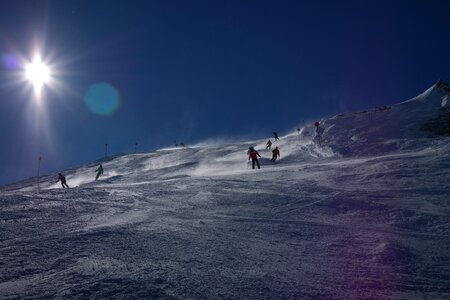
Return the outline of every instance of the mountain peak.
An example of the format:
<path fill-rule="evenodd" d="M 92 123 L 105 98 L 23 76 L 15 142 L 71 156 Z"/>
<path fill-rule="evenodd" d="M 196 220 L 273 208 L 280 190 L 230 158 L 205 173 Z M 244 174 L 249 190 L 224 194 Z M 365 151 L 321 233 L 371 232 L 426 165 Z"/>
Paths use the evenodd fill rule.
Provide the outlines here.
<path fill-rule="evenodd" d="M 446 92 L 450 92 L 450 85 L 444 81 L 440 79 L 439 79 L 435 85 L 436 88 L 439 89 L 440 89 Z"/>

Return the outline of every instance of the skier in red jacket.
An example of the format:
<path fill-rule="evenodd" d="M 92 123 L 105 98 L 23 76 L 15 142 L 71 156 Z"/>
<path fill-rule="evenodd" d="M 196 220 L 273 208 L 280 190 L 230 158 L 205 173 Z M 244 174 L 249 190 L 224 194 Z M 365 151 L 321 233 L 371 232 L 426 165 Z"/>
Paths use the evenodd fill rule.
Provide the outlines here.
<path fill-rule="evenodd" d="M 252 159 L 252 169 L 255 169 L 255 162 L 257 166 L 259 170 L 260 169 L 260 165 L 258 159 L 259 156 L 261 158 L 260 154 L 252 147 L 253 148 L 249 149 L 249 158 L 248 160 Z"/>
<path fill-rule="evenodd" d="M 60 173 L 58 173 L 58 179 L 56 183 L 59 183 L 57 182 L 61 181 L 61 184 L 63 188 L 67 188 L 65 187 L 69 188 L 69 186 L 67 185 L 65 176 Z"/>
<path fill-rule="evenodd" d="M 277 146 L 273 151 L 272 149 L 272 153 L 273 155 L 271 161 L 275 162 L 277 158 L 278 157 L 282 157 L 280 156 L 280 152 Z"/>

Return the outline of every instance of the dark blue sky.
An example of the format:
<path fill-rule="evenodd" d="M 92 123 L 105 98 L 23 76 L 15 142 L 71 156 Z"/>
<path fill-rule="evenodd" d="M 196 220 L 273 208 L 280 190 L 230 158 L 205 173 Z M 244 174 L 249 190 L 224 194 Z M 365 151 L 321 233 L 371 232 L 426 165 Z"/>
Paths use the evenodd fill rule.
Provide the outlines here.
<path fill-rule="evenodd" d="M 109 144 L 110 153 L 132 152 L 137 141 L 141 152 L 172 145 L 174 140 L 189 144 L 211 138 L 268 138 L 274 130 L 282 134 L 297 127 L 302 119 L 308 120 L 343 112 L 403 101 L 423 91 L 440 78 L 450 81 L 450 1 L 21 1 L 2 1 L 0 12 L 0 54 L 3 58 L 0 72 L 0 184 L 36 175 L 38 155 L 43 155 L 43 172 L 47 173 L 93 161 L 103 156 L 105 143 Z M 29 56 L 37 43 L 41 46 L 42 54 L 54 67 L 59 85 L 47 88 L 40 106 L 36 105 L 27 86 L 17 80 L 19 69 L 5 63 L 6 57 Z M 101 82 L 110 84 L 120 94 L 120 105 L 111 115 L 98 115 L 89 110 L 84 99 L 90 87 Z"/>

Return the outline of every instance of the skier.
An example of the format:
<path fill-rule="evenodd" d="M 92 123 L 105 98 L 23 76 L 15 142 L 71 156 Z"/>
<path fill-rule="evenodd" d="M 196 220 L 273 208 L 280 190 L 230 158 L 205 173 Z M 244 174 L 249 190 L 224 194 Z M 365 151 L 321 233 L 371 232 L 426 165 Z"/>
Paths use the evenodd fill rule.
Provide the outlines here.
<path fill-rule="evenodd" d="M 275 139 L 276 140 L 274 141 L 279 140 L 278 135 L 276 132 L 273 132 L 273 135 Z"/>
<path fill-rule="evenodd" d="M 95 180 L 96 181 L 97 181 L 101 174 L 102 176 L 103 172 L 103 168 L 101 163 L 100 165 L 96 171 L 97 173 Z"/>
<path fill-rule="evenodd" d="M 252 159 L 252 169 L 255 169 L 255 162 L 258 168 L 259 169 L 260 169 L 260 165 L 258 159 L 259 156 L 261 158 L 260 154 L 252 147 L 250 147 L 249 150 L 249 158 L 248 160 Z"/>
<path fill-rule="evenodd" d="M 271 159 L 271 161 L 275 162 L 278 156 L 279 157 L 281 158 L 279 149 L 278 148 L 277 146 L 273 151 L 272 149 L 272 155 L 273 155 Z"/>
<path fill-rule="evenodd" d="M 60 173 L 58 173 L 58 179 L 56 183 L 59 183 L 57 182 L 61 181 L 61 184 L 63 188 L 69 188 L 69 186 L 67 185 L 65 176 Z"/>
<path fill-rule="evenodd" d="M 267 143 L 266 144 L 266 150 L 269 149 L 270 151 L 272 143 L 270 139 L 269 139 Z"/>

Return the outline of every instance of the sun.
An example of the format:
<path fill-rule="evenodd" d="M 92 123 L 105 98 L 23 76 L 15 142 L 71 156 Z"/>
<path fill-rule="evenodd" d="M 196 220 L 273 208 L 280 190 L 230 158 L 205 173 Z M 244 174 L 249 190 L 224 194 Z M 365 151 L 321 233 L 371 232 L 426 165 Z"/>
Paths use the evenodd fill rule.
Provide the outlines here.
<path fill-rule="evenodd" d="M 32 62 L 26 65 L 25 70 L 25 75 L 26 77 L 34 87 L 36 94 L 40 93 L 42 87 L 50 81 L 51 77 L 51 72 L 49 67 L 45 64 L 41 60 L 40 56 L 35 56 Z"/>

